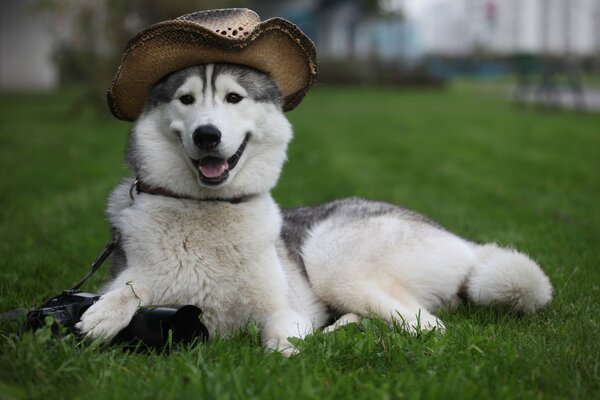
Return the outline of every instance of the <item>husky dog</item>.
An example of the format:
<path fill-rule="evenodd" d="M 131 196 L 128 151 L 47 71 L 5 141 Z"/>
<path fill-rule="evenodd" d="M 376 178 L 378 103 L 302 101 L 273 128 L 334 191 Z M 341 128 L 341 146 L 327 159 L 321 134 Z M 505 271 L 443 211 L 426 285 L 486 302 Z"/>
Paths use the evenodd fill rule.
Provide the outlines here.
<path fill-rule="evenodd" d="M 102 298 L 85 312 L 77 328 L 89 337 L 109 340 L 125 327 L 141 304 L 195 304 L 203 310 L 202 320 L 212 335 L 225 335 L 245 327 L 250 319 L 260 325 L 264 346 L 290 354 L 295 351 L 287 338 L 301 338 L 336 318 L 329 331 L 374 313 L 389 322 L 397 322 L 408 331 L 444 329 L 444 325 L 432 314 L 441 307 L 460 304 L 460 293 L 476 304 L 498 304 L 524 313 L 533 313 L 551 300 L 553 286 L 537 264 L 522 253 L 492 244 L 481 245 L 462 239 L 419 214 L 394 205 L 356 198 L 339 200 L 319 206 L 280 210 L 270 195 L 284 163 L 292 130 L 282 111 L 280 91 L 270 76 L 250 68 L 231 64 L 211 64 L 192 67 L 170 74 L 154 85 L 145 106 L 130 135 L 126 159 L 141 184 L 128 179 L 115 188 L 108 201 L 107 214 L 114 234 L 120 236 L 118 251 L 112 256 L 112 279 L 104 289 Z"/>

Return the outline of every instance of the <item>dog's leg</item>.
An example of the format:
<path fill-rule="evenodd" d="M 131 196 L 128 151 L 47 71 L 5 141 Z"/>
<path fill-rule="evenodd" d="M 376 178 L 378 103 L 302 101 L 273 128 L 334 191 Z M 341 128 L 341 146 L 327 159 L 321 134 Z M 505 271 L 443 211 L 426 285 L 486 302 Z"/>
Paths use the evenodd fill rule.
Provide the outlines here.
<path fill-rule="evenodd" d="M 108 341 L 115 337 L 120 331 L 128 325 L 139 306 L 151 304 L 153 296 L 151 289 L 145 284 L 138 282 L 129 282 L 123 286 L 110 291 L 105 294 L 84 313 L 80 322 L 76 324 L 76 327 L 86 338 L 97 339 L 104 341 Z"/>
<path fill-rule="evenodd" d="M 332 324 L 323 329 L 323 333 L 330 333 L 347 325 L 353 323 L 361 323 L 362 317 L 354 313 L 349 313 L 344 315 L 338 319 Z"/>
<path fill-rule="evenodd" d="M 297 349 L 287 340 L 291 337 L 302 339 L 307 335 L 312 332 L 312 324 L 308 319 L 291 309 L 287 309 L 273 313 L 264 321 L 262 329 L 263 344 L 267 348 L 281 352 L 283 355 L 290 356 L 297 353 Z"/>
<path fill-rule="evenodd" d="M 351 314 L 345 320 L 352 322 L 352 314 L 367 316 L 371 314 L 376 314 L 391 324 L 397 324 L 404 329 L 412 333 L 436 329 L 441 332 L 445 330 L 444 325 L 412 296 L 400 283 L 396 282 L 391 277 L 377 279 L 373 277 L 369 280 L 354 280 L 347 276 L 343 279 L 339 279 L 335 282 L 329 282 L 327 291 L 320 292 L 322 298 L 334 307 Z M 332 330 L 336 328 L 337 323 L 326 329 Z"/>
<path fill-rule="evenodd" d="M 249 296 L 259 300 L 254 312 L 255 317 L 261 328 L 263 344 L 266 348 L 280 352 L 288 357 L 297 352 L 294 346 L 289 342 L 288 338 L 292 337 L 301 339 L 312 332 L 313 328 L 312 321 L 300 310 L 296 311 L 292 306 L 289 297 L 290 285 L 282 264 L 274 246 L 262 251 L 256 267 L 251 268 L 254 275 L 253 281 L 255 285 Z"/>
<path fill-rule="evenodd" d="M 420 331 L 428 331 L 436 329 L 440 332 L 444 332 L 445 328 L 442 322 L 423 307 L 413 296 L 401 289 L 392 294 L 385 290 L 385 286 L 381 286 L 376 283 L 364 284 L 363 290 L 360 294 L 357 305 L 361 307 L 368 313 L 375 313 L 387 321 L 391 324 L 395 323 L 410 333 L 417 333 Z"/>

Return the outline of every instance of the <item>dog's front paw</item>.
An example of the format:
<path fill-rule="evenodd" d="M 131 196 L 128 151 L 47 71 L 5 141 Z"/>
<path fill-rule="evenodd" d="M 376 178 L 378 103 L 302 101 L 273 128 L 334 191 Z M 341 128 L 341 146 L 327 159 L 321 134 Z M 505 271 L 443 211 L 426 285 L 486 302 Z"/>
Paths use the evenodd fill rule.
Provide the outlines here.
<path fill-rule="evenodd" d="M 288 338 L 281 338 L 277 339 L 273 338 L 264 342 L 265 347 L 270 350 L 276 351 L 287 357 L 295 355 L 299 353 L 299 351 L 294 345 L 289 342 Z"/>
<path fill-rule="evenodd" d="M 434 316 L 428 313 L 420 313 L 413 318 L 405 319 L 402 323 L 403 327 L 409 332 L 413 334 L 417 334 L 423 332 L 427 332 L 435 330 L 438 332 L 443 334 L 445 331 L 445 327 L 441 320 Z"/>
<path fill-rule="evenodd" d="M 280 352 L 285 356 L 291 356 L 300 352 L 288 339 L 292 337 L 302 339 L 313 330 L 311 322 L 296 312 L 291 310 L 286 311 L 275 313 L 269 317 L 263 327 L 263 342 L 266 348 Z"/>
<path fill-rule="evenodd" d="M 84 313 L 79 323 L 76 324 L 76 329 L 87 338 L 108 341 L 112 339 L 124 328 L 128 325 L 136 311 L 140 303 L 139 299 L 130 295 L 127 291 L 115 290 L 103 296 Z"/>
<path fill-rule="evenodd" d="M 338 319 L 332 324 L 322 329 L 323 333 L 330 333 L 335 331 L 345 326 L 353 323 L 358 324 L 361 322 L 362 318 L 357 314 L 349 313 L 344 315 Z"/>

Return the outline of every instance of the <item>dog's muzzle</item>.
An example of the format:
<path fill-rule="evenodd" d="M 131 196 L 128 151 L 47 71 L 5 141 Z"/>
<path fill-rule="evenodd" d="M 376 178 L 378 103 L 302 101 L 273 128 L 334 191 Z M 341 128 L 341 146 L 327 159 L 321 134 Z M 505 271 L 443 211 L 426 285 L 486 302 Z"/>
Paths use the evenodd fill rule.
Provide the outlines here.
<path fill-rule="evenodd" d="M 193 164 L 199 173 L 200 180 L 207 185 L 217 185 L 221 184 L 227 180 L 229 176 L 229 172 L 235 168 L 243 153 L 249 140 L 249 134 L 247 134 L 235 154 L 227 159 L 214 156 L 207 156 L 197 160 L 192 159 Z M 219 142 L 220 140 L 220 132 L 219 134 Z M 196 138 L 193 139 L 196 143 Z"/>

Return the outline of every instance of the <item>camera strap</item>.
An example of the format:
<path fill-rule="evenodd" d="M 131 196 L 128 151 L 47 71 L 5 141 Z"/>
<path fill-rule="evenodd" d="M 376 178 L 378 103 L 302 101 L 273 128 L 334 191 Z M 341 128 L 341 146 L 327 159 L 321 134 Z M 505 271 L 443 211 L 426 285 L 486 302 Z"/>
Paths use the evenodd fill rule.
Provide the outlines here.
<path fill-rule="evenodd" d="M 70 289 L 72 291 L 78 290 L 98 269 L 103 263 L 112 253 L 116 247 L 120 239 L 120 235 L 116 234 L 106 245 L 102 251 L 92 263 L 90 270 L 77 284 Z M 15 319 L 25 316 L 31 310 L 24 308 L 18 308 L 6 312 L 0 313 L 0 321 Z"/>
<path fill-rule="evenodd" d="M 230 199 L 222 199 L 218 198 L 210 199 L 198 199 L 177 195 L 165 189 L 159 188 L 153 188 L 145 184 L 137 177 L 131 186 L 129 193 L 132 200 L 134 200 L 134 190 L 138 193 L 145 193 L 154 195 L 158 195 L 183 199 L 207 201 L 218 201 L 227 202 L 233 204 L 237 204 L 243 201 L 243 197 L 237 197 Z M 120 235 L 115 232 L 112 238 L 93 262 L 92 262 L 90 270 L 85 276 L 70 289 L 70 291 L 76 291 L 86 282 L 87 282 L 104 262 L 113 252 L 117 246 L 120 240 Z M 23 308 L 19 308 L 2 313 L 0 313 L 0 321 L 18 318 L 27 314 L 31 310 Z"/>
<path fill-rule="evenodd" d="M 120 235 L 115 234 L 111 240 L 107 244 L 102 251 L 92 263 L 90 270 L 81 280 L 70 289 L 72 291 L 78 290 L 97 270 L 103 263 L 112 253 L 116 247 L 120 239 Z"/>
<path fill-rule="evenodd" d="M 0 314 L 0 321 L 15 319 L 25 316 L 31 310 L 29 309 L 23 308 L 19 308 L 17 309 L 11 310 Z"/>

